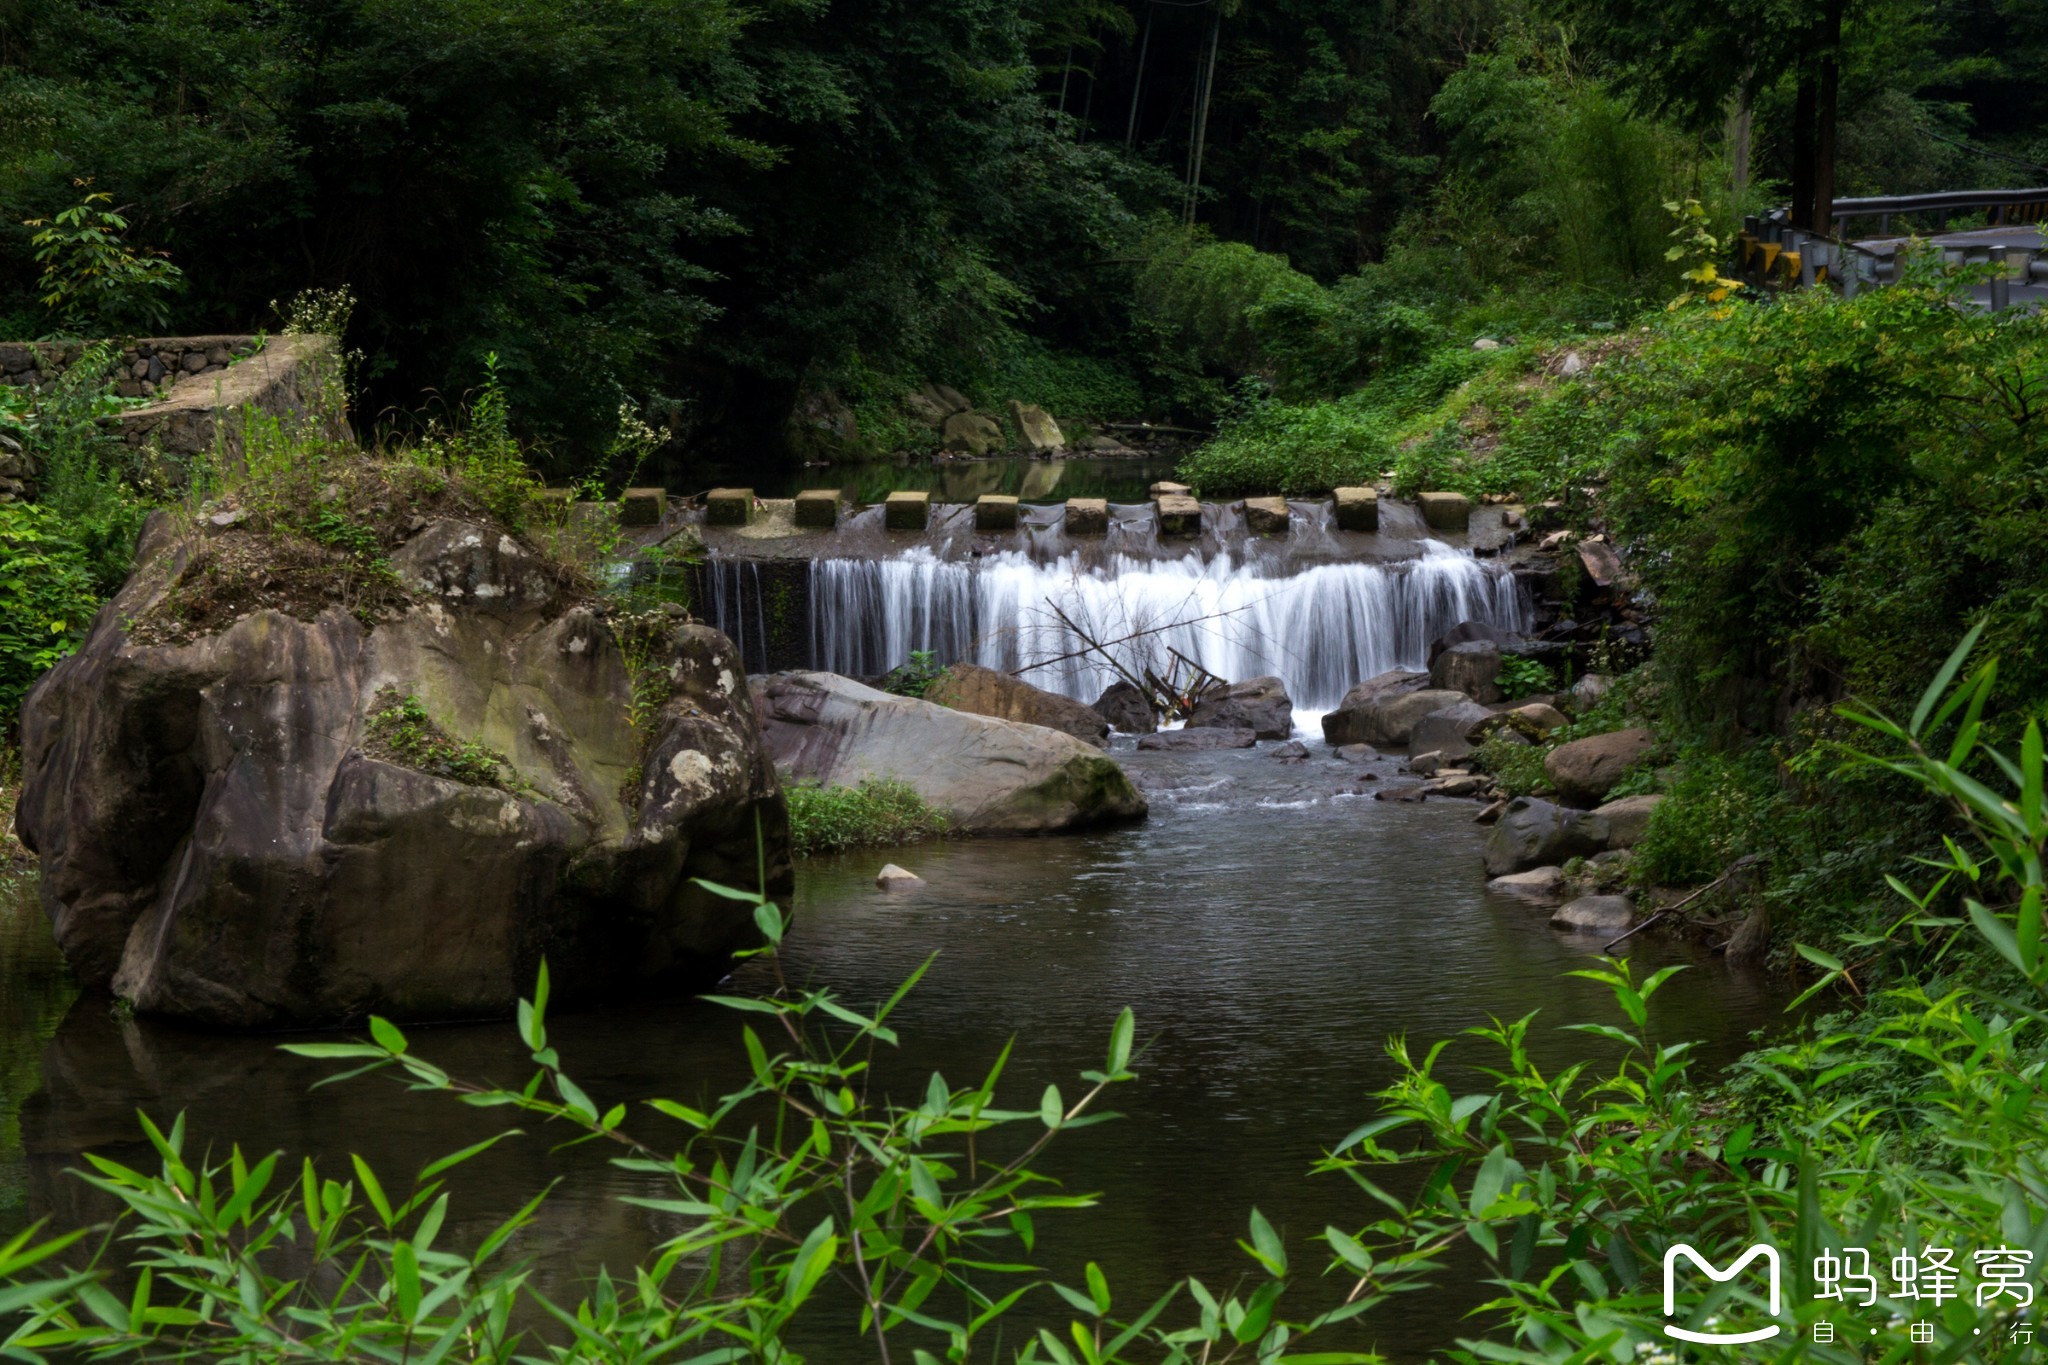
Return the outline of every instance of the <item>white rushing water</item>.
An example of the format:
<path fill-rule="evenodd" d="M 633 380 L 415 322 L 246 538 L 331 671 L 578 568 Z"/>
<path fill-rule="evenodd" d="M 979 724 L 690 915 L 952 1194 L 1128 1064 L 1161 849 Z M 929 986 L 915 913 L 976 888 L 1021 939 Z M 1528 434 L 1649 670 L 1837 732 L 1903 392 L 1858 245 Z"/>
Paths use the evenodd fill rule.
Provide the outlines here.
<path fill-rule="evenodd" d="M 946 560 L 921 547 L 886 559 L 820 559 L 810 567 L 809 667 L 860 677 L 878 676 L 925 649 L 945 663 L 966 659 L 1020 675 L 1040 687 L 1091 702 L 1115 679 L 1059 614 L 1096 641 L 1128 640 L 1115 650 L 1123 663 L 1167 672 L 1175 651 L 1228 681 L 1278 674 L 1301 712 L 1328 711 L 1357 681 L 1396 667 L 1423 668 L 1430 641 L 1464 620 L 1525 629 L 1531 612 L 1513 576 L 1433 541 L 1420 558 L 1392 564 L 1321 564 L 1283 575 L 1221 555 L 1163 560 L 1121 556 L 1088 567 L 1072 555 L 1041 564 L 1021 552 L 1005 552 L 970 561 Z M 712 616 L 729 631 L 754 625 L 743 579 L 716 577 Z"/>

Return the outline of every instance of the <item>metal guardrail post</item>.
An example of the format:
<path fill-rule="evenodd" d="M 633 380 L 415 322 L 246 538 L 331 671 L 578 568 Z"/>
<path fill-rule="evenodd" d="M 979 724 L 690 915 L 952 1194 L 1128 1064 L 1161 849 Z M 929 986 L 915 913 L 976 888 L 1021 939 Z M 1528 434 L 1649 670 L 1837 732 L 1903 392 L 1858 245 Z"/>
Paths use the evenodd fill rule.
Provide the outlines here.
<path fill-rule="evenodd" d="M 1989 281 L 1989 307 L 1994 312 L 2004 312 L 2010 305 L 2011 269 L 2006 245 L 1993 243 L 1988 249 L 1988 260 L 1998 268 Z"/>

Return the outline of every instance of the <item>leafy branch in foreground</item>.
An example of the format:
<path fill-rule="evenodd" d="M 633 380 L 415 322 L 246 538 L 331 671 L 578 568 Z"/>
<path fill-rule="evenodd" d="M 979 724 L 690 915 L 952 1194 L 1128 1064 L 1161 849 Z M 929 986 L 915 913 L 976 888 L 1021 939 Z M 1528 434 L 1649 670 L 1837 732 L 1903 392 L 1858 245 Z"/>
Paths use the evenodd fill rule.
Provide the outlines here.
<path fill-rule="evenodd" d="M 439 1092 L 615 1148 L 612 1164 L 643 1179 L 647 1193 L 621 1197 L 683 1226 L 626 1275 L 602 1274 L 585 1300 L 569 1307 L 545 1299 L 506 1250 L 542 1209 L 546 1190 L 467 1251 L 441 1245 L 452 1170 L 519 1130 L 509 1130 L 424 1167 L 403 1190 L 388 1186 L 358 1157 L 349 1182 L 323 1178 L 307 1160 L 295 1188 L 277 1189 L 280 1156 L 193 1162 L 182 1118 L 165 1130 L 142 1119 L 162 1166 L 150 1174 L 93 1154 L 85 1179 L 126 1206 L 90 1271 L 7 1289 L 24 1314 L 0 1350 L 19 1361 L 81 1351 L 95 1359 L 218 1358 L 275 1361 L 345 1358 L 388 1362 L 799 1361 L 789 1339 L 801 1313 L 813 1310 L 803 1338 L 833 1340 L 835 1360 L 863 1341 L 879 1362 L 967 1361 L 1034 1290 L 1046 1289 L 1014 1358 L 1041 1362 L 1372 1361 L 1360 1353 L 1287 1354 L 1290 1343 L 1312 1328 L 1366 1311 L 1368 1297 L 1307 1323 L 1278 1316 L 1289 1263 L 1278 1233 L 1254 1211 L 1246 1245 L 1262 1281 L 1243 1298 L 1185 1281 L 1129 1318 L 1115 1315 L 1108 1277 L 1090 1262 L 1081 1289 L 1055 1282 L 1031 1263 L 1043 1214 L 1093 1205 L 1095 1196 L 1065 1192 L 1036 1165 L 1054 1139 L 1109 1119 L 1099 1103 L 1111 1087 L 1130 1082 L 1136 1020 L 1128 1009 L 1115 1020 L 1102 1069 L 1083 1072 L 1076 1097 L 1049 1084 L 1030 1108 L 999 1108 L 995 1091 L 1011 1057 L 1007 1046 L 980 1083 L 956 1089 L 934 1074 L 915 1105 L 874 1095 L 874 1054 L 899 1042 L 888 1020 L 929 967 L 929 959 L 881 1006 L 863 1013 L 826 990 L 791 990 L 775 958 L 787 922 L 779 907 L 752 894 L 704 883 L 710 891 L 752 904 L 775 982 L 767 995 L 708 997 L 739 1014 L 751 1079 L 704 1110 L 670 1098 L 603 1107 L 573 1080 L 548 1038 L 546 969 L 516 1022 L 536 1070 L 518 1090 L 463 1081 L 420 1055 L 394 1023 L 371 1019 L 369 1041 L 288 1044 L 299 1055 L 349 1065 L 331 1080 L 390 1071 L 414 1090 Z M 134 1292 L 116 1298 L 106 1262 L 121 1247 Z M 628 1129 L 641 1118 L 676 1124 L 681 1137 L 665 1141 Z M 1178 1329 L 1159 1325 L 1184 1290 L 1196 1309 Z M 62 1248 L 20 1244 L 15 1270 Z"/>
<path fill-rule="evenodd" d="M 1991 665 L 1950 689 L 1972 642 L 1966 639 L 1905 725 L 1851 710 L 1903 756 L 1853 758 L 1900 772 L 1950 803 L 1959 826 L 1936 885 L 1967 887 L 1965 925 L 2022 977 L 2025 1000 L 1970 986 L 1900 988 L 1743 1059 L 1720 1087 L 1695 1076 L 1692 1044 L 1660 1040 L 1651 1008 L 1671 969 L 1639 978 L 1625 960 L 1605 959 L 1579 973 L 1609 990 L 1621 1022 L 1575 1026 L 1590 1053 L 1556 1070 L 1537 1061 L 1530 1017 L 1469 1031 L 1492 1052 L 1464 1094 L 1447 1080 L 1451 1044 L 1390 1046 L 1399 1073 L 1371 1118 L 1323 1162 L 1385 1212 L 1355 1232 L 1331 1225 L 1317 1239 L 1351 1292 L 1336 1310 L 1294 1321 L 1278 1309 L 1295 1264 L 1283 1236 L 1255 1211 L 1243 1247 L 1256 1270 L 1227 1296 L 1188 1279 L 1126 1318 L 1098 1265 L 1074 1288 L 1034 1267 L 1039 1215 L 1092 1204 L 1035 1169 L 1054 1138 L 1108 1118 L 1096 1106 L 1109 1087 L 1129 1082 L 1135 1022 L 1125 1010 L 1077 1100 L 1049 1085 L 1034 1108 L 997 1107 L 1007 1048 L 980 1084 L 956 1089 L 934 1075 L 916 1105 L 872 1094 L 875 1052 L 899 1042 L 888 1021 L 924 969 L 871 1013 L 781 979 L 764 996 L 713 998 L 764 1023 L 741 1031 L 752 1077 L 704 1111 L 669 1099 L 645 1107 L 682 1130 L 676 1143 L 628 1131 L 629 1106 L 602 1107 L 571 1079 L 547 1038 L 545 976 L 517 1022 L 537 1070 L 519 1090 L 463 1082 L 415 1053 L 399 1028 L 374 1019 L 369 1042 L 298 1044 L 293 1049 L 555 1126 L 573 1142 L 604 1141 L 651 1192 L 630 1198 L 683 1226 L 627 1276 L 603 1276 L 573 1308 L 549 1302 L 501 1255 L 546 1199 L 545 1191 L 466 1253 L 440 1246 L 448 1173 L 507 1133 L 426 1166 L 404 1191 L 389 1191 L 360 1159 L 347 1183 L 303 1167 L 297 1188 L 271 1192 L 279 1158 L 192 1164 L 182 1125 L 149 1126 L 162 1172 L 148 1175 L 94 1155 L 86 1179 L 127 1207 L 97 1254 L 122 1253 L 133 1291 L 117 1298 L 108 1267 L 26 1277 L 67 1243 L 0 1247 L 0 1307 L 19 1314 L 0 1352 L 23 1361 L 239 1357 L 257 1365 L 319 1358 L 399 1362 L 796 1362 L 795 1340 L 829 1342 L 833 1360 L 864 1344 L 885 1365 L 975 1360 L 1012 1314 L 1031 1314 L 1013 1358 L 1036 1365 L 1250 1361 L 1332 1365 L 1376 1356 L 1303 1346 L 1309 1337 L 1446 1275 L 1487 1289 L 1451 1359 L 1573 1364 L 1671 1360 L 1664 1326 L 1774 1323 L 1769 1306 L 1739 1279 L 1685 1285 L 1667 1317 L 1659 1267 L 1679 1241 L 1720 1266 L 1757 1241 L 1778 1247 L 1792 1273 L 1780 1338 L 1744 1357 L 1835 1364 L 1992 1359 L 2020 1303 L 1879 1293 L 1861 1309 L 1813 1296 L 1805 1268 L 1846 1248 L 1991 1248 L 2048 1265 L 2047 957 L 2042 942 L 2043 742 L 2031 724 L 2014 759 L 1984 744 Z M 751 904 L 773 968 L 786 919 L 758 896 L 710 888 Z M 1815 1342 L 1812 1324 L 1844 1311 L 1864 1314 L 1875 1333 Z M 1968 770 L 1988 765 L 2012 786 L 2004 796 Z M 1927 1323 L 1933 1342 L 1910 1343 L 1898 1323 Z M 1896 886 L 1925 918 L 1936 896 Z M 1945 753 L 1931 738 L 1956 725 Z"/>
<path fill-rule="evenodd" d="M 1415 1058 L 1401 1041 L 1391 1049 L 1401 1075 L 1382 1095 L 1383 1112 L 1339 1144 L 1325 1168 L 1345 1174 L 1389 1213 L 1354 1236 L 1327 1234 L 1364 1289 L 1388 1268 L 1440 1270 L 1455 1256 L 1478 1258 L 1491 1293 L 1453 1359 L 1531 1362 L 1673 1360 L 1663 1329 L 1673 1321 L 1697 1330 L 1739 1316 L 1748 1327 L 1773 1321 L 1766 1303 L 1736 1282 L 1692 1286 L 1666 1315 L 1660 1266 L 1669 1247 L 1687 1242 L 1720 1266 L 1755 1242 L 1784 1252 L 1793 1287 L 1776 1342 L 1746 1348 L 1749 1359 L 1847 1362 L 1997 1359 L 2018 1300 L 1928 1302 L 1899 1285 L 1864 1309 L 1868 1322 L 1823 1344 L 1809 1328 L 1846 1306 L 1802 1291 L 1816 1257 L 1860 1245 L 1877 1257 L 1936 1248 L 1997 1248 L 2048 1264 L 2048 1096 L 2043 1095 L 2048 954 L 2043 947 L 2043 746 L 2038 722 L 2027 724 L 2016 760 L 1983 742 L 1995 664 L 1950 688 L 1977 636 L 1973 631 L 1939 672 L 1905 725 L 1852 705 L 1841 713 L 1891 742 L 1902 757 L 1851 756 L 1903 775 L 1949 805 L 1958 827 L 1932 888 L 1919 892 L 1893 877 L 1891 888 L 1913 907 L 1899 925 L 1942 934 L 1966 925 L 2023 978 L 2030 1000 L 1961 984 L 1934 994 L 1919 984 L 1885 993 L 1854 1014 L 1821 1017 L 1806 1035 L 1748 1054 L 1720 1088 L 1694 1075 L 1691 1045 L 1655 1039 L 1648 1004 L 1673 968 L 1637 983 L 1627 963 L 1612 959 L 1579 974 L 1608 986 L 1629 1026 L 1575 1025 L 1621 1051 L 1616 1068 L 1581 1060 L 1551 1072 L 1530 1055 L 1530 1018 L 1470 1030 L 1494 1055 L 1479 1067 L 1490 1083 L 1459 1096 L 1439 1076 L 1448 1043 Z M 1420 1193 L 1401 1199 L 1374 1182 L 1375 1167 L 1423 1171 Z M 1963 887 L 1967 920 L 1935 913 L 1950 887 Z M 1830 972 L 1814 989 L 1847 979 L 1850 968 L 1803 949 Z M 1969 771 L 1987 765 L 2010 784 L 2002 793 Z M 1927 1322 L 1933 1340 L 1914 1344 L 1900 1323 Z"/>

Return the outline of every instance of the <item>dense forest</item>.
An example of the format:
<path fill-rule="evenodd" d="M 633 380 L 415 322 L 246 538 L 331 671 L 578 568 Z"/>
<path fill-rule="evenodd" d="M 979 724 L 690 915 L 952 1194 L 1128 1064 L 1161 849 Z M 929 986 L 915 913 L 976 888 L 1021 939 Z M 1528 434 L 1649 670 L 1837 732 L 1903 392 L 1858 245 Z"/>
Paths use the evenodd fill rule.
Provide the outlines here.
<path fill-rule="evenodd" d="M 696 451 L 722 449 L 741 465 L 787 458 L 790 415 L 805 392 L 835 389 L 872 411 L 920 376 L 1049 404 L 1215 417 L 1234 375 L 1148 299 L 1140 279 L 1181 224 L 1274 258 L 1339 295 L 1352 329 L 1384 327 L 1386 309 L 1417 309 L 1440 325 L 1460 303 L 1554 287 L 1541 307 L 1561 319 L 1598 320 L 1665 292 L 1662 200 L 1699 197 L 1721 220 L 1810 192 L 1820 142 L 1834 195 L 2022 183 L 2043 176 L 2044 40 L 2020 1 L 1837 0 L 1811 22 L 1776 4 L 1649 5 L 1439 0 L 1394 4 L 1107 3 L 910 5 L 792 0 L 744 8 L 710 0 L 639 4 L 87 4 L 13 4 L 0 19 L 0 329 L 15 337 L 139 324 L 186 335 L 276 327 L 277 303 L 308 287 L 352 289 L 367 422 L 472 392 L 494 352 L 524 425 L 565 472 L 604 448 L 623 400 Z M 76 204 L 88 182 L 126 219 L 128 245 L 180 273 L 140 314 L 44 316 L 32 226 Z"/>
<path fill-rule="evenodd" d="M 1742 220 L 1774 211 L 1818 231 L 1851 196 L 2048 185 L 2048 16 L 2035 0 L 1056 0 L 1052 1 L 726 0 L 0 0 L 0 341 L 281 332 L 346 322 L 352 438 L 279 436 L 227 514 L 369 579 L 389 566 L 369 512 L 409 486 L 525 534 L 544 493 L 775 480 L 797 464 L 931 454 L 939 440 L 905 405 L 921 383 L 1043 406 L 1076 434 L 1112 420 L 1172 424 L 1196 438 L 1175 475 L 1210 500 L 1377 484 L 1391 500 L 1442 489 L 1527 511 L 1554 562 L 1560 638 L 1612 685 L 1536 744 L 1489 738 L 1471 763 L 1506 796 L 1555 795 L 1545 758 L 1564 742 L 1640 730 L 1644 751 L 1611 794 L 1661 797 L 1629 857 L 1583 874 L 1749 925 L 1796 1009 L 1725 1071 L 1658 1032 L 1649 1001 L 1670 976 L 1587 958 L 1614 1011 L 1561 1073 L 1532 1062 L 1529 1019 L 1493 1022 L 1448 1053 L 1396 1040 L 1389 1084 L 1320 1168 L 1347 1202 L 1322 1233 L 1250 1218 L 1245 1281 L 1147 1305 L 1116 1299 L 1096 1262 L 1046 1300 L 1062 1327 L 1006 1343 L 1026 1361 L 1376 1361 L 1345 1325 L 1453 1273 L 1486 1285 L 1451 1360 L 1667 1361 L 1656 1258 L 1676 1238 L 1724 1252 L 1769 1237 L 1803 1265 L 1852 1243 L 2048 1250 L 2043 722 L 2048 715 L 2048 320 L 1974 305 L 1986 272 L 1908 250 L 1897 282 L 1858 293 L 1736 277 Z M 999 1111 L 988 1082 L 889 1099 L 865 1088 L 892 1009 L 778 981 L 747 1000 L 750 1080 L 716 1112 L 661 1100 L 679 1138 L 627 1139 L 547 1043 L 545 979 L 518 1019 L 537 1072 L 524 1090 L 452 1077 L 395 1027 L 301 1049 L 629 1149 L 629 1169 L 673 1179 L 689 1230 L 646 1268 L 562 1312 L 566 1359 L 789 1360 L 782 1337 L 828 1272 L 882 1360 L 978 1360 L 1024 1289 L 1035 1224 L 1066 1207 L 1031 1163 L 1145 1061 L 1127 1010 L 1079 1090 Z M 169 1124 L 148 1130 L 161 1169 L 95 1168 L 165 1273 L 115 1297 L 28 1237 L 0 1244 L 0 1324 L 10 1357 L 216 1355 L 518 1358 L 529 1285 L 491 1258 L 533 1209 L 459 1254 L 440 1245 L 439 1163 L 403 1201 L 374 1182 L 271 1181 L 270 1163 L 196 1154 Z M 31 401 L 0 389 L 0 438 L 40 459 L 38 500 L 0 501 L 0 701 L 11 713 L 126 580 L 144 518 L 218 490 L 164 487 L 104 435 L 115 399 L 71 377 Z M 262 1252 L 293 1241 L 302 1211 L 345 1289 L 312 1291 Z M 1751 1359 L 1877 1360 L 1806 1336 L 1816 1310 L 1801 1268 L 1789 1339 Z M 1984 1360 L 1963 1303 L 1933 1303 L 1942 1345 L 1884 1360 Z M 1343 1309 L 1285 1309 L 1281 1291 L 1322 1274 L 1350 1287 Z M 971 1135 L 996 1127 L 1022 1156 L 980 1179 Z M 760 895 L 727 888 L 776 948 L 790 921 Z M 1623 590 L 1589 580 L 1578 544 L 1612 551 Z M 799 795 L 818 848 L 860 842 Z M 1757 1308 L 1719 1287 L 1694 1317 Z M 500 755 L 431 740 L 495 776 Z M 773 1111 L 773 1143 L 732 1116 Z"/>

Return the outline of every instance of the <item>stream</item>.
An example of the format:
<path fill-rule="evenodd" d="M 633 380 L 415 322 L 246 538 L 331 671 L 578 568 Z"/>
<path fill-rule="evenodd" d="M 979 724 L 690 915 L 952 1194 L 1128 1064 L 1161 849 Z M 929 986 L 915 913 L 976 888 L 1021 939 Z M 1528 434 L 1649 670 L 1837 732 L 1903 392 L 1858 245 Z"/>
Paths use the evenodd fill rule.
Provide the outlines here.
<path fill-rule="evenodd" d="M 1017 1039 L 1005 1095 L 1027 1108 L 1049 1080 L 1072 1091 L 1078 1071 L 1098 1064 L 1116 1011 L 1128 1003 L 1138 1016 L 1140 1080 L 1113 1096 L 1122 1119 L 1060 1140 L 1047 1166 L 1073 1188 L 1106 1192 L 1101 1208 L 1041 1221 L 1040 1256 L 1067 1276 L 1091 1258 L 1108 1270 L 1123 1309 L 1191 1272 L 1215 1288 L 1231 1284 L 1249 1265 L 1233 1245 L 1255 1205 L 1288 1237 L 1301 1283 L 1288 1300 L 1301 1313 L 1337 1292 L 1309 1238 L 1330 1222 L 1354 1231 L 1376 1215 L 1342 1177 L 1307 1175 L 1318 1154 L 1371 1114 L 1370 1093 L 1392 1077 L 1385 1041 L 1400 1033 L 1422 1042 L 1540 1009 L 1532 1035 L 1539 1060 L 1554 1068 L 1600 1045 L 1556 1025 L 1619 1018 L 1602 987 L 1562 975 L 1599 951 L 1600 942 L 1551 931 L 1545 911 L 1485 894 L 1472 802 L 1380 803 L 1361 793 L 1395 772 L 1393 758 L 1364 770 L 1326 755 L 1292 765 L 1259 748 L 1208 754 L 1135 753 L 1119 738 L 1116 751 L 1153 802 L 1149 821 L 1116 831 L 1034 840 L 973 840 L 811 859 L 801 865 L 786 970 L 863 1003 L 881 1000 L 930 953 L 937 962 L 897 1015 L 905 1056 L 881 1072 L 910 1096 L 933 1068 L 962 1083 Z M 496 1129 L 489 1115 L 373 1077 L 312 1090 L 329 1068 L 278 1053 L 275 1038 L 210 1035 L 116 1015 L 104 998 L 73 998 L 30 890 L 17 881 L 0 923 L 0 1227 L 48 1216 L 61 1225 L 103 1218 L 107 1210 L 65 1172 L 88 1150 L 146 1163 L 133 1111 L 166 1119 L 185 1109 L 198 1142 L 313 1155 L 332 1170 L 353 1150 L 395 1179 Z M 649 1188 L 585 1148 L 553 1156 L 541 1139 L 513 1139 L 463 1169 L 450 1230 L 474 1239 L 555 1175 L 567 1176 L 522 1245 L 544 1290 L 564 1294 L 600 1265 L 628 1264 L 662 1231 L 656 1217 L 610 1197 Z M 663 1095 L 694 1101 L 731 1083 L 742 1064 L 734 1016 L 708 1004 L 682 1003 L 559 1016 L 551 1032 L 571 1071 L 600 1102 Z M 1786 997 L 1775 982 L 1655 938 L 1632 947 L 1639 964 L 1690 963 L 1652 1009 L 1659 1037 L 1703 1039 L 1702 1062 L 1723 1064 L 1778 1018 Z M 1408 1361 L 1450 1341 L 1480 1289 L 1454 1264 L 1445 1290 L 1384 1307 L 1328 1345 L 1371 1345 Z M 526 1068 L 510 1024 L 416 1029 L 414 1048 L 463 1075 L 517 1082 Z M 878 894 L 870 879 L 890 859 L 929 881 L 912 893 Z M 1476 1044 L 1451 1055 L 1486 1061 Z"/>

